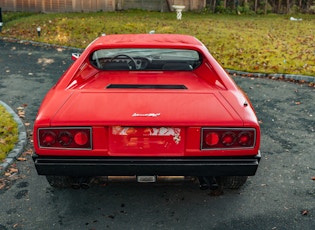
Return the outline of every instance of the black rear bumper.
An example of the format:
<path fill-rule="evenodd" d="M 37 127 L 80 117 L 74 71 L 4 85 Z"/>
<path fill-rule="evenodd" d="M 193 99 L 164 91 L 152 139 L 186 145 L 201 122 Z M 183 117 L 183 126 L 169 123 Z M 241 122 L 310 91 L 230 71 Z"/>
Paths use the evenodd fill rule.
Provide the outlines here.
<path fill-rule="evenodd" d="M 217 157 L 171 158 L 142 158 L 110 157 L 106 158 L 102 157 L 45 157 L 34 154 L 33 158 L 38 175 L 90 176 L 123 176 L 146 175 L 175 176 L 251 176 L 255 174 L 261 157 L 260 152 L 255 157 Z"/>

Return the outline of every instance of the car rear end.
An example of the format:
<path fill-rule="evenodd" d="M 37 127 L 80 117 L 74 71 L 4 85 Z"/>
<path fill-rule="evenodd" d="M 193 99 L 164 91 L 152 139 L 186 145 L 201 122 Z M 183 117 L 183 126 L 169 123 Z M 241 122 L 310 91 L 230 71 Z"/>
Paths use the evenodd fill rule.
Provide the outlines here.
<path fill-rule="evenodd" d="M 247 99 L 206 51 L 204 47 L 198 48 L 192 45 L 188 50 L 184 41 L 182 45 L 186 50 L 182 51 L 176 42 L 176 50 L 163 50 L 163 55 L 157 55 L 158 49 L 154 49 L 150 54 L 140 58 L 143 53 L 141 49 L 132 50 L 128 49 L 126 53 L 110 56 L 104 50 L 80 57 L 81 63 L 75 63 L 66 74 L 74 76 L 60 80 L 58 85 L 48 93 L 40 109 L 34 125 L 34 147 L 36 153 L 33 157 L 38 174 L 45 175 L 52 186 L 65 187 L 72 183 L 85 183 L 88 178 L 99 176 L 134 176 L 140 181 L 155 181 L 158 177 L 171 176 L 185 176 L 199 178 L 201 188 L 215 188 L 220 183 L 231 188 L 237 188 L 245 182 L 247 177 L 255 174 L 261 157 L 259 149 L 260 141 L 260 128 L 252 107 Z M 175 53 L 185 53 L 184 59 L 173 63 L 168 59 Z M 191 53 L 190 49 L 196 49 L 197 55 Z M 111 49 L 110 55 L 114 52 L 121 49 Z M 164 44 L 156 38 L 155 42 Z M 182 62 L 186 65 L 178 65 Z"/>
<path fill-rule="evenodd" d="M 260 157 L 259 151 L 260 135 L 260 130 L 253 112 L 249 106 L 243 106 L 248 118 L 245 122 L 215 86 L 204 89 L 205 81 L 190 81 L 194 78 L 193 73 L 176 74 L 177 80 L 182 82 L 186 89 L 154 89 L 116 88 L 107 88 L 107 80 L 96 85 L 103 85 L 105 89 L 95 92 L 95 83 L 85 84 L 85 90 L 72 92 L 63 105 L 51 118 L 46 126 L 35 123 L 34 144 L 36 153 L 34 157 L 36 169 L 40 175 L 80 177 L 107 176 L 137 176 L 146 180 L 149 176 L 153 180 L 158 176 L 191 176 L 200 178 L 216 178 L 222 176 L 249 176 L 254 175 L 257 169 Z M 169 79 L 170 75 L 164 74 L 165 79 Z M 138 77 L 134 76 L 135 82 Z"/>

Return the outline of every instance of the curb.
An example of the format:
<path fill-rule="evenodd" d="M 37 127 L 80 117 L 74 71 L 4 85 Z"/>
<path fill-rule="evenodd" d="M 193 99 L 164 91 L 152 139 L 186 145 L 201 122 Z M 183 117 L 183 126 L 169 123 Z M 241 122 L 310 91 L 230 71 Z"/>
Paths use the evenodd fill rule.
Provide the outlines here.
<path fill-rule="evenodd" d="M 23 40 L 15 38 L 5 37 L 0 35 L 0 39 L 3 41 L 9 42 L 13 42 L 21 44 L 25 44 L 27 45 L 29 44 L 34 46 L 45 47 L 60 48 L 74 50 L 77 52 L 83 52 L 84 50 L 84 48 L 79 48 L 68 46 L 59 45 L 46 43 L 42 42 L 40 42 L 29 40 Z"/>
<path fill-rule="evenodd" d="M 6 158 L 0 165 L 0 175 L 2 175 L 9 166 L 22 154 L 27 143 L 27 135 L 25 127 L 23 123 L 16 113 L 6 104 L 4 102 L 0 101 L 0 104 L 5 107 L 6 110 L 11 114 L 18 125 L 18 131 L 19 135 L 18 137 L 18 141 L 15 145 L 13 149 L 9 152 Z"/>
<path fill-rule="evenodd" d="M 235 70 L 225 69 L 229 75 L 230 74 L 232 76 L 236 75 L 249 77 L 264 78 L 273 79 L 278 80 L 291 81 L 298 83 L 309 83 L 311 87 L 312 86 L 315 86 L 315 76 L 300 75 L 292 74 L 276 74 L 260 73 L 256 73 L 240 71 Z"/>

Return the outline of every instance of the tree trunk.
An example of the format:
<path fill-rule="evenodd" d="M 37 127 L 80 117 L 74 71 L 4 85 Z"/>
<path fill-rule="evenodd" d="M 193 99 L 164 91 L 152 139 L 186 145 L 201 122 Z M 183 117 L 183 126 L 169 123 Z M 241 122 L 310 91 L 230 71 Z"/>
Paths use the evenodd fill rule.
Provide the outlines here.
<path fill-rule="evenodd" d="M 170 12 L 171 11 L 173 10 L 171 4 L 172 6 L 172 4 L 171 0 L 165 0 L 167 1 L 167 5 Z"/>
<path fill-rule="evenodd" d="M 278 15 L 281 11 L 282 0 L 278 0 L 278 4 L 276 13 L 278 13 Z"/>
<path fill-rule="evenodd" d="M 212 11 L 214 14 L 216 7 L 216 0 L 213 0 L 213 6 L 212 4 L 213 8 L 212 6 Z"/>
<path fill-rule="evenodd" d="M 287 0 L 287 13 L 291 12 L 290 11 L 290 0 Z"/>

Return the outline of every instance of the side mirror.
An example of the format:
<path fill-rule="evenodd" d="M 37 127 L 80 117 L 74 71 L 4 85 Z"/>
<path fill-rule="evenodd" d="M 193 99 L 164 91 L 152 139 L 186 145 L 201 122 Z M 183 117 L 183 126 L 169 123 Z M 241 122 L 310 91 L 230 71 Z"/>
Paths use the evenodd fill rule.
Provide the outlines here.
<path fill-rule="evenodd" d="M 72 53 L 71 59 L 74 61 L 75 61 L 79 58 L 81 54 L 79 53 Z"/>

